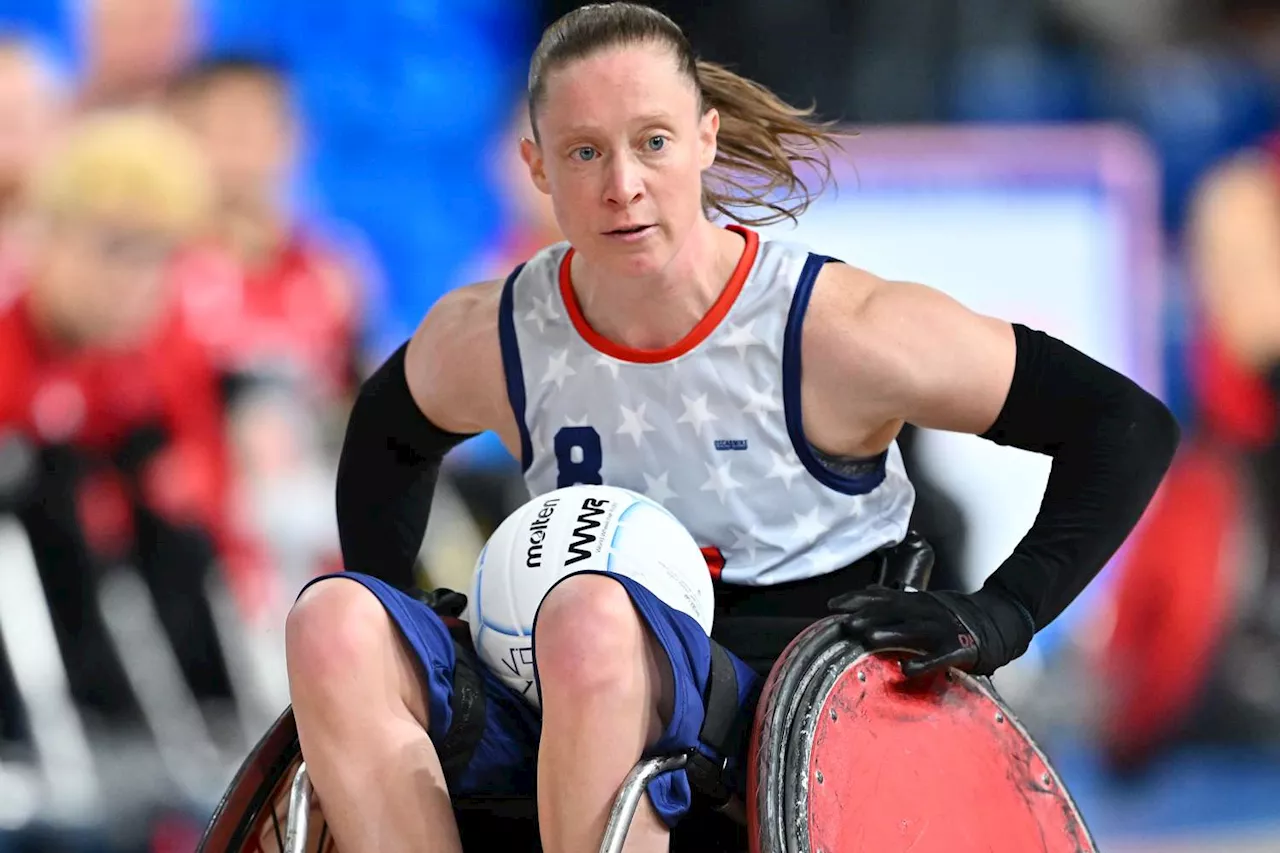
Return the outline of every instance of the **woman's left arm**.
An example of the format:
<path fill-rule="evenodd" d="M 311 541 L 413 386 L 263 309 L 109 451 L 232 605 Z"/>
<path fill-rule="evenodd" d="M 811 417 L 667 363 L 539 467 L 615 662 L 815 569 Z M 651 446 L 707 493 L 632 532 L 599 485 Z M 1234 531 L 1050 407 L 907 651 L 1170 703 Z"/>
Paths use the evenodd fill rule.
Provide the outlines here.
<path fill-rule="evenodd" d="M 841 264 L 828 264 L 820 277 L 812 300 L 819 309 L 805 325 L 804 351 L 806 392 L 817 398 L 846 400 L 850 417 L 865 421 L 869 411 L 858 402 L 874 400 L 874 417 L 886 423 L 910 422 L 923 427 L 973 433 L 993 442 L 1052 456 L 1051 471 L 1037 518 L 1010 555 L 974 594 L 934 593 L 923 595 L 885 590 L 856 591 L 832 601 L 833 609 L 849 614 L 845 623 L 870 646 L 906 645 L 926 653 L 905 668 L 911 675 L 952 664 L 986 675 L 1024 652 L 1034 633 L 1053 621 L 1099 572 L 1134 528 L 1172 461 L 1180 431 L 1167 407 L 1131 380 L 1046 333 L 976 314 L 940 292 L 920 285 L 883 281 Z M 821 412 L 823 420 L 838 415 L 834 406 Z M 817 424 L 820 432 L 834 436 L 831 425 Z"/>

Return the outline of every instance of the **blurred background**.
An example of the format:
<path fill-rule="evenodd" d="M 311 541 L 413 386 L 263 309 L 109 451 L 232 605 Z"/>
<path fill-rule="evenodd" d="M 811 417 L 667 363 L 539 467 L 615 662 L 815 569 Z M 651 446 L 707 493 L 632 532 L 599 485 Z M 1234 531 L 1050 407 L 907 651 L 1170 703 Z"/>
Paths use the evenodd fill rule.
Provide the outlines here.
<path fill-rule="evenodd" d="M 524 0 L 253 0 L 0 0 L 0 851 L 190 851 L 237 765 L 287 701 L 282 658 L 283 615 L 305 579 L 338 566 L 331 486 L 347 408 L 360 379 L 396 347 L 442 292 L 463 282 L 499 276 L 559 235 L 548 208 L 523 175 L 517 154 L 526 63 L 542 27 L 577 3 Z M 1104 576 L 996 682 L 1056 763 L 1105 851 L 1280 851 L 1280 73 L 1280 1 L 1233 0 L 703 0 L 655 3 L 684 26 L 697 50 L 856 130 L 835 168 L 840 185 L 796 225 L 766 229 L 884 275 L 926 281 L 981 310 L 1048 330 L 1134 377 L 1173 406 L 1187 438 L 1157 502 Z M 1048 460 L 961 436 L 909 431 L 902 440 L 920 495 L 915 523 L 939 548 L 938 584 L 975 588 L 1035 518 Z M 452 453 L 423 551 L 424 585 L 464 586 L 483 537 L 526 496 L 517 465 L 487 436 Z"/>

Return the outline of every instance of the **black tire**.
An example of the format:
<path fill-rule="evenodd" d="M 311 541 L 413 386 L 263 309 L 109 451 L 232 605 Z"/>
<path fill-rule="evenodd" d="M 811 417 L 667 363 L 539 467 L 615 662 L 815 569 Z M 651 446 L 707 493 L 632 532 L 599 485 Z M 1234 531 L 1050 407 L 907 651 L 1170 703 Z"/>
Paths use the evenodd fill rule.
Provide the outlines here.
<path fill-rule="evenodd" d="M 285 803 L 302 756 L 291 706 L 273 724 L 242 764 L 211 818 L 196 853 L 283 853 Z M 535 802 L 530 798 L 475 797 L 455 800 L 455 813 L 464 845 L 468 850 L 483 851 L 496 849 L 539 851 Z M 314 803 L 307 850 L 336 853 L 336 846 Z"/>

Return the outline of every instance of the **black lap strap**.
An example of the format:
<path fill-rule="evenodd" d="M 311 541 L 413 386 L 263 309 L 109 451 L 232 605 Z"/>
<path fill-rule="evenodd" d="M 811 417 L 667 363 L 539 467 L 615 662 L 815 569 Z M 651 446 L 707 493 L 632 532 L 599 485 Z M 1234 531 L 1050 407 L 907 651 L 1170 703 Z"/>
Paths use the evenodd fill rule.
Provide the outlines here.
<path fill-rule="evenodd" d="M 708 684 L 704 699 L 705 709 L 704 721 L 699 734 L 700 740 L 721 755 L 729 754 L 732 744 L 728 741 L 739 717 L 737 672 L 728 653 L 718 642 L 710 641 L 711 654 Z"/>
<path fill-rule="evenodd" d="M 454 641 L 456 662 L 453 678 L 453 689 L 450 701 L 452 716 L 451 724 L 437 751 L 447 781 L 453 787 L 467 767 L 484 732 L 486 700 L 479 662 L 469 644 Z"/>
<path fill-rule="evenodd" d="M 701 743 L 710 748 L 719 758 L 713 759 L 697 749 L 692 752 L 686 765 L 686 771 L 692 788 L 712 801 L 715 806 L 725 805 L 731 797 L 726 769 L 728 758 L 737 752 L 749 718 L 749 709 L 740 708 L 738 700 L 739 689 L 736 669 L 727 651 L 712 639 L 709 677 L 704 695 L 704 721 L 698 736 Z"/>
<path fill-rule="evenodd" d="M 451 722 L 445 737 L 435 747 L 448 783 L 452 788 L 468 765 L 483 734 L 486 716 L 486 697 L 480 662 L 474 650 L 468 625 L 460 619 L 466 607 L 467 597 L 463 594 L 444 587 L 427 591 L 416 591 L 415 597 L 434 611 L 449 631 L 455 649 L 455 662 L 450 702 Z"/>
<path fill-rule="evenodd" d="M 741 616 L 733 615 L 718 619 L 715 630 L 715 640 L 749 666 L 763 678 L 769 674 L 775 661 L 789 643 L 805 629 L 816 621 L 816 617 Z"/>

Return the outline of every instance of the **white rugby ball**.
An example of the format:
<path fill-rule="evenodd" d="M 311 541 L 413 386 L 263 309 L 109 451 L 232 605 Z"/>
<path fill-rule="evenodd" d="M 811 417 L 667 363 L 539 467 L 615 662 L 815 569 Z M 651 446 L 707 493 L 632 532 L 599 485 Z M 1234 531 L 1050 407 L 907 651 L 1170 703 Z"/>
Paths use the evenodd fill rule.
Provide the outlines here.
<path fill-rule="evenodd" d="M 480 552 L 470 588 L 467 618 L 477 654 L 492 671 L 536 706 L 540 705 L 534 678 L 532 639 L 534 620 L 542 599 L 557 581 L 570 574 L 585 570 L 614 573 L 634 579 L 669 606 L 692 617 L 710 635 L 714 604 L 712 581 L 703 554 L 690 533 L 667 509 L 643 495 L 622 488 L 599 485 L 577 485 L 542 494 L 519 508 L 500 524 Z"/>

